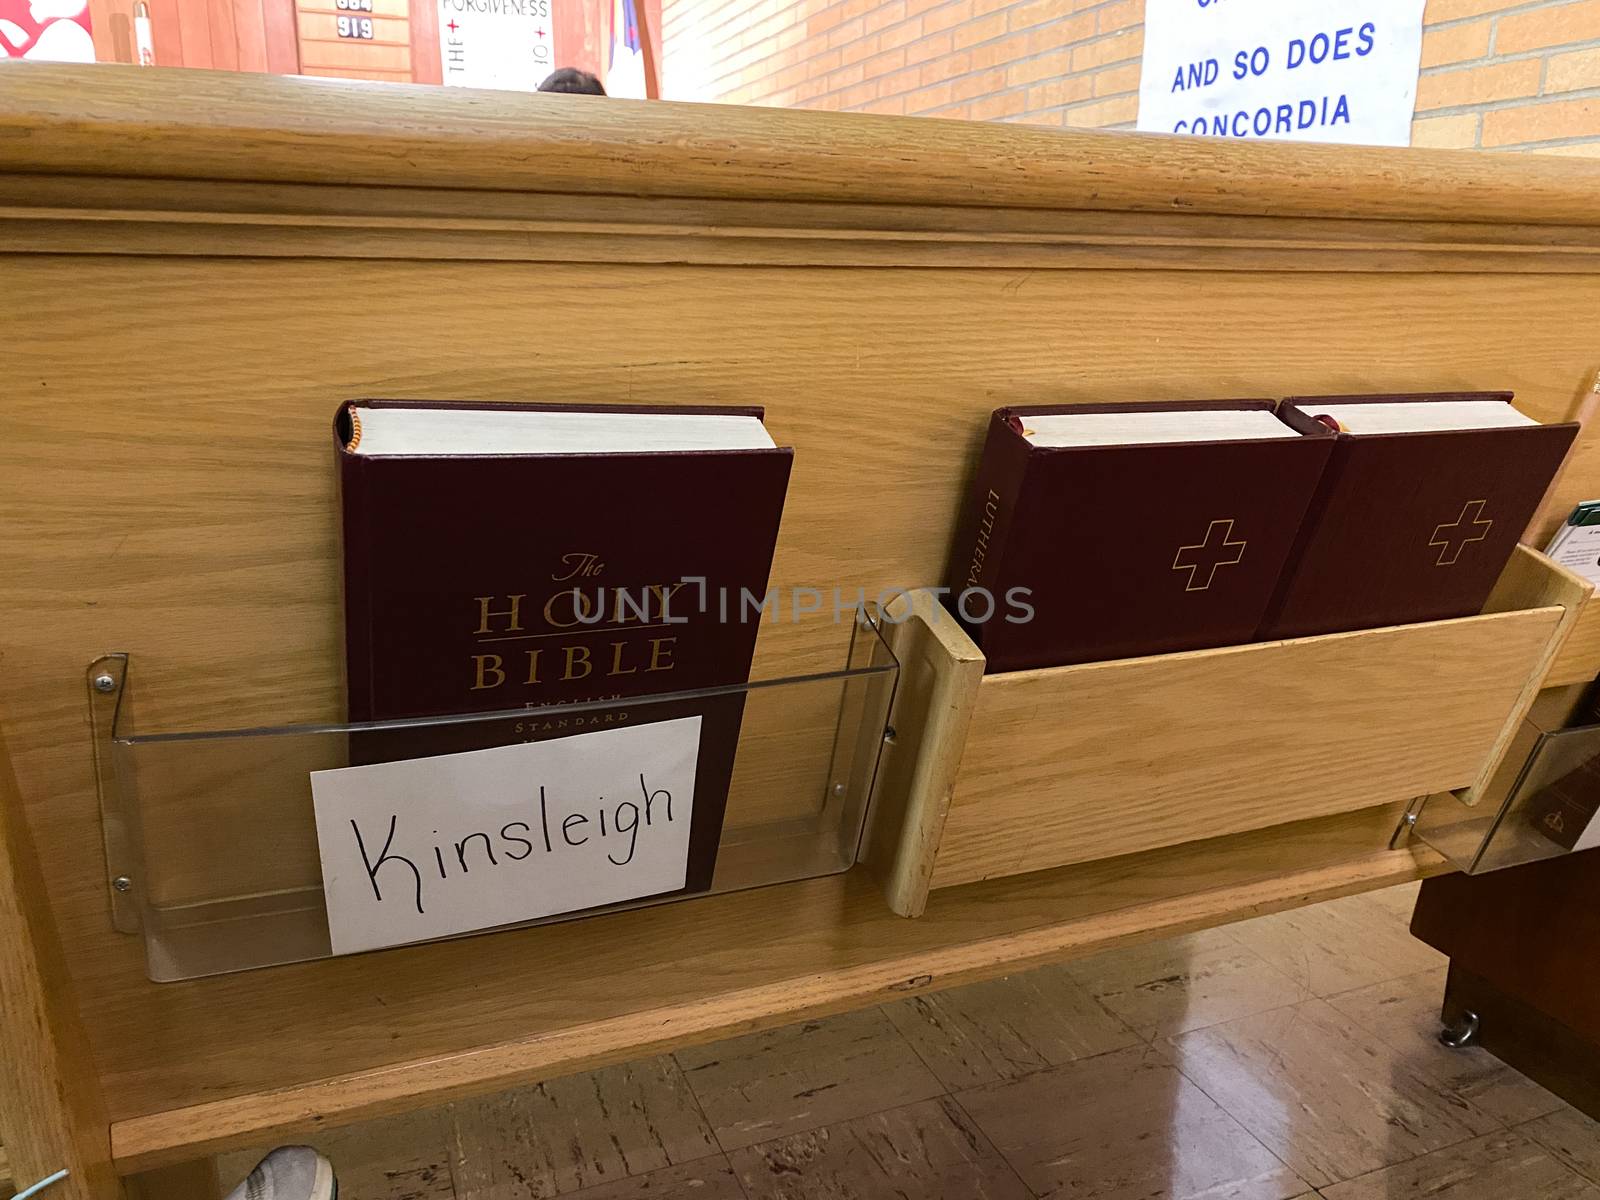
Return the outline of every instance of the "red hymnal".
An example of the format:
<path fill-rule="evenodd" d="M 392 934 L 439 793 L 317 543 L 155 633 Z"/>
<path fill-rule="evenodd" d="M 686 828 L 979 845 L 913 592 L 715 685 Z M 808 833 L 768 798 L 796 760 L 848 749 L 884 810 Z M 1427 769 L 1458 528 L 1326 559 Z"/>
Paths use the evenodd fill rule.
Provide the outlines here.
<path fill-rule="evenodd" d="M 496 728 L 444 725 L 360 735 L 363 759 L 414 757 L 423 743 L 430 754 L 698 714 L 702 719 L 689 870 L 689 891 L 709 886 L 742 713 L 742 694 L 663 704 L 627 704 L 628 698 L 744 683 L 748 676 L 760 615 L 736 603 L 742 591 L 764 595 L 793 453 L 773 445 L 757 409 L 503 405 L 373 400 L 346 404 L 335 422 L 342 504 L 348 705 L 352 722 L 617 701 L 595 711 L 522 717 Z"/>
<path fill-rule="evenodd" d="M 1260 628 L 1262 639 L 1310 635 L 1471 615 L 1480 611 L 1576 435 L 1577 424 L 1542 425 L 1513 409 L 1509 392 L 1410 395 L 1301 397 L 1284 402 L 1284 416 L 1295 419 L 1327 417 L 1326 425 L 1341 429 L 1285 574 Z"/>
<path fill-rule="evenodd" d="M 985 654 L 987 671 L 997 672 L 1203 648 L 1249 641 L 1262 619 L 1331 450 L 1334 438 L 1324 427 L 1296 414 L 1279 417 L 1271 400 L 1239 400 L 1126 406 L 1008 408 L 996 411 L 950 565 L 950 603 Z"/>

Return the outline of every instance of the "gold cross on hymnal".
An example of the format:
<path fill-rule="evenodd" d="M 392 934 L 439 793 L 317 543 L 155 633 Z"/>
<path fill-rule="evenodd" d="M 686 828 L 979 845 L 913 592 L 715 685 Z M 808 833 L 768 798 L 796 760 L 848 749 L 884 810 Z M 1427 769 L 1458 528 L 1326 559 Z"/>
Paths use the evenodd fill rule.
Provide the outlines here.
<path fill-rule="evenodd" d="M 1212 520 L 1202 543 L 1180 547 L 1173 563 L 1173 571 L 1189 570 L 1189 579 L 1184 591 L 1204 591 L 1210 588 L 1220 567 L 1237 564 L 1242 560 L 1247 544 L 1244 540 L 1230 541 L 1234 524 L 1232 519 Z"/>
<path fill-rule="evenodd" d="M 1466 503 L 1459 517 L 1453 522 L 1436 526 L 1429 547 L 1440 547 L 1436 566 L 1454 566 L 1466 545 L 1484 540 L 1492 529 L 1493 521 L 1480 519 L 1487 502 L 1483 500 L 1474 500 Z"/>

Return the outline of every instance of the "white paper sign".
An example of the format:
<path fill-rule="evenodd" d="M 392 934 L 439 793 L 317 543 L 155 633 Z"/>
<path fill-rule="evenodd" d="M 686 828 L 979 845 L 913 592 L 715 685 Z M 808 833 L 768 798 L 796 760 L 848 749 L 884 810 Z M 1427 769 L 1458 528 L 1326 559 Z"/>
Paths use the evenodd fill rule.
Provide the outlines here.
<path fill-rule="evenodd" d="M 685 885 L 701 718 L 696 716 L 625 728 L 608 729 L 555 740 L 310 773 L 333 953 L 344 954 L 440 937 L 671 891 Z"/>
<path fill-rule="evenodd" d="M 1585 526 L 1564 526 L 1554 541 L 1547 547 L 1546 552 L 1553 560 L 1592 582 L 1600 584 L 1600 525 Z"/>
<path fill-rule="evenodd" d="M 1409 146 L 1418 79 L 1424 0 L 1147 0 L 1138 130 L 1231 138 Z"/>
<path fill-rule="evenodd" d="M 440 54 L 443 84 L 453 86 L 533 91 L 556 67 L 552 27 L 552 0 L 437 0 Z"/>

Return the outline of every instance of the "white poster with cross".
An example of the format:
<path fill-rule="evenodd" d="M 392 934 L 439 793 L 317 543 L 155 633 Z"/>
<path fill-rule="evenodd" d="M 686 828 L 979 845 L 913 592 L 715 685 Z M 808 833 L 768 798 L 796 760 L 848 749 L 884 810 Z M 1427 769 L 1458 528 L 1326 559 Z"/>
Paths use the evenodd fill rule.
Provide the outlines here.
<path fill-rule="evenodd" d="M 556 67 L 552 14 L 553 0 L 437 0 L 442 83 L 451 86 L 533 91 Z"/>

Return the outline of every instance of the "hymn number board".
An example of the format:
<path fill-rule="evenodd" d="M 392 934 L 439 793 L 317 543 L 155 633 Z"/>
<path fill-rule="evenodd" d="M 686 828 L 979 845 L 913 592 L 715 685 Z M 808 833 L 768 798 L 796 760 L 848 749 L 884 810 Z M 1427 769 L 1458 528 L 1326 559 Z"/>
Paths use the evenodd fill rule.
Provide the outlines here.
<path fill-rule="evenodd" d="M 308 74 L 398 82 L 413 82 L 409 0 L 294 0 L 302 71 Z"/>
<path fill-rule="evenodd" d="M 373 12 L 373 0 L 336 0 L 336 6 L 340 13 L 337 19 L 337 33 L 339 37 L 373 41 L 374 35 L 374 26 L 371 18 L 344 14 L 346 13 Z"/>

